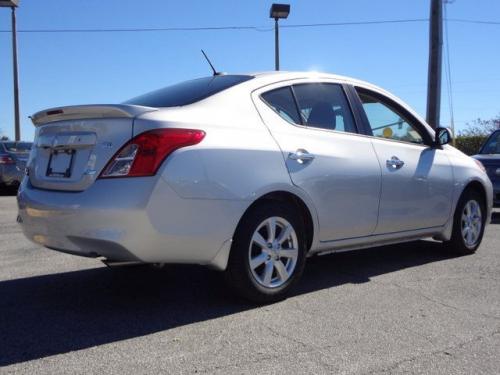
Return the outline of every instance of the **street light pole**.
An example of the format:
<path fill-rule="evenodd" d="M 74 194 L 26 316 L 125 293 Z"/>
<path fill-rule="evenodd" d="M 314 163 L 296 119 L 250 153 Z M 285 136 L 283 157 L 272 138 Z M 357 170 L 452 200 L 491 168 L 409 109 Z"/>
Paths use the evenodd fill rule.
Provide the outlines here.
<path fill-rule="evenodd" d="M 270 18 L 274 18 L 275 22 L 275 71 L 279 71 L 280 67 L 279 54 L 279 19 L 285 19 L 288 17 L 290 10 L 290 4 L 272 4 L 270 11 Z"/>
<path fill-rule="evenodd" d="M 12 29 L 13 67 L 13 76 L 14 98 L 14 106 L 15 128 L 15 140 L 20 142 L 20 120 L 19 97 L 19 88 L 18 71 L 17 48 L 17 35 L 16 18 L 15 7 L 12 7 Z"/>
<path fill-rule="evenodd" d="M 279 71 L 280 67 L 279 66 L 279 29 L 278 18 L 275 18 L 275 70 L 278 71 Z"/>
<path fill-rule="evenodd" d="M 19 0 L 0 0 L 0 8 L 11 8 L 12 34 L 12 42 L 13 64 L 13 78 L 14 100 L 14 110 L 15 132 L 15 140 L 18 141 L 20 140 L 20 122 L 19 99 L 18 69 L 17 52 L 17 38 L 16 15 L 16 8 L 19 4 Z"/>

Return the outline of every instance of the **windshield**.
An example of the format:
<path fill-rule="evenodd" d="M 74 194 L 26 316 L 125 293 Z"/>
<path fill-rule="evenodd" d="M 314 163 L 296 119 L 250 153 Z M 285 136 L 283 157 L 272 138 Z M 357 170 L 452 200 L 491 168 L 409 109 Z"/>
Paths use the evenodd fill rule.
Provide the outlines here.
<path fill-rule="evenodd" d="M 194 103 L 238 84 L 254 78 L 253 76 L 243 75 L 221 75 L 219 76 L 214 76 L 201 78 L 183 82 L 142 95 L 129 100 L 123 103 L 128 104 L 147 106 L 150 107 L 170 107 L 187 105 Z"/>
<path fill-rule="evenodd" d="M 3 142 L 6 151 L 11 152 L 18 152 L 22 153 L 31 151 L 32 143 L 24 142 L 5 142 L 4 144 Z"/>
<path fill-rule="evenodd" d="M 480 154 L 500 154 L 500 131 L 496 131 L 498 132 L 493 133 L 487 141 L 481 150 Z"/>

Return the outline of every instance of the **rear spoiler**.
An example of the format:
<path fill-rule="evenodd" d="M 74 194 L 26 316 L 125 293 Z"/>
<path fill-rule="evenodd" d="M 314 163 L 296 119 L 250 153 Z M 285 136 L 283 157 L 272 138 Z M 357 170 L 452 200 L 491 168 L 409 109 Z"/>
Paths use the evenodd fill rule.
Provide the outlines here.
<path fill-rule="evenodd" d="M 149 112 L 156 111 L 156 108 L 135 105 L 119 104 L 109 104 L 104 105 L 90 105 L 70 106 L 53 108 L 38 112 L 30 117 L 35 126 L 39 126 L 53 122 L 66 120 L 100 118 L 132 118 L 144 113 Z"/>

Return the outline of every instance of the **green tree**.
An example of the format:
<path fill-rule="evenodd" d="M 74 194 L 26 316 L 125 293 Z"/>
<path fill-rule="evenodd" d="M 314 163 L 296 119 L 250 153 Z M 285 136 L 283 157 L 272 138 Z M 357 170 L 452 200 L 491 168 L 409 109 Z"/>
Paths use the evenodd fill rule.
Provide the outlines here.
<path fill-rule="evenodd" d="M 500 114 L 490 120 L 484 120 L 479 118 L 467 124 L 465 129 L 458 132 L 458 134 L 455 140 L 455 147 L 468 155 L 473 155 L 477 153 L 481 146 L 492 132 L 500 128 Z"/>
<path fill-rule="evenodd" d="M 458 136 L 488 136 L 494 131 L 500 128 L 500 114 L 495 117 L 491 119 L 487 120 L 482 120 L 484 119 L 479 118 L 469 123 L 466 123 L 466 129 L 459 131 Z"/>

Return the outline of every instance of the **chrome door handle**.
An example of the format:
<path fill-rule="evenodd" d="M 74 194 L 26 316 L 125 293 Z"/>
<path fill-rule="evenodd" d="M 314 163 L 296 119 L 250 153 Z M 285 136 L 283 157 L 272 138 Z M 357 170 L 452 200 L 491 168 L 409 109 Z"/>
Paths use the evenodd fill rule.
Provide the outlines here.
<path fill-rule="evenodd" d="M 405 163 L 397 157 L 396 156 L 392 156 L 391 159 L 386 161 L 386 166 L 392 169 L 398 169 L 402 167 Z"/>
<path fill-rule="evenodd" d="M 293 153 L 289 153 L 288 157 L 289 159 L 297 161 L 298 163 L 302 164 L 306 162 L 311 161 L 315 158 L 315 155 L 307 152 L 306 150 L 302 149 L 298 149 L 297 151 Z"/>

